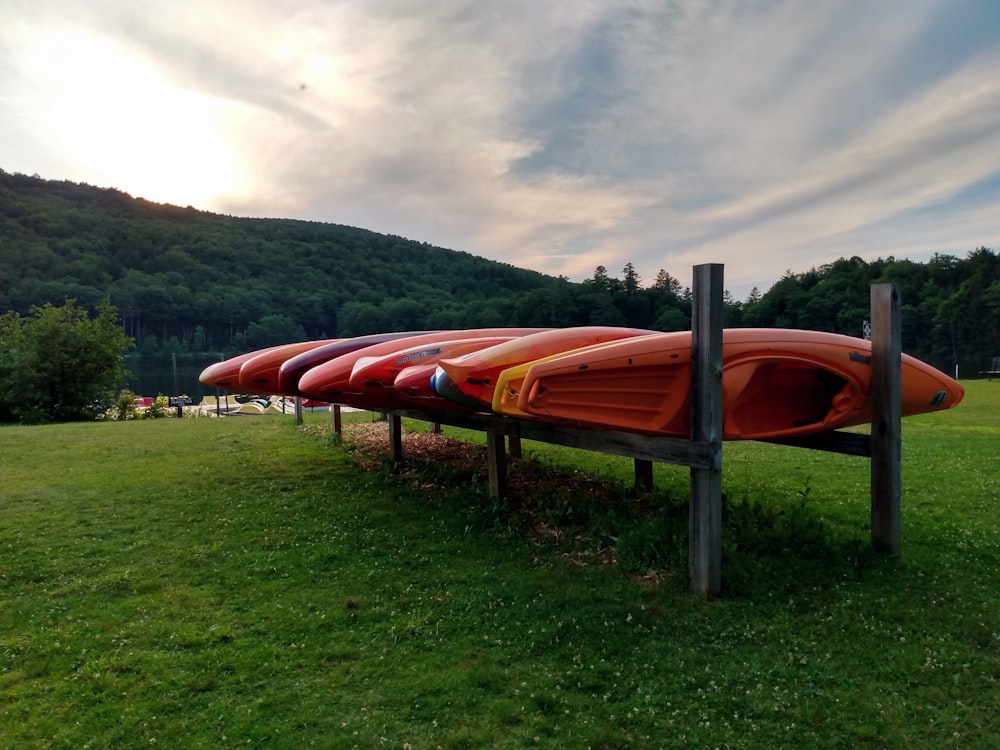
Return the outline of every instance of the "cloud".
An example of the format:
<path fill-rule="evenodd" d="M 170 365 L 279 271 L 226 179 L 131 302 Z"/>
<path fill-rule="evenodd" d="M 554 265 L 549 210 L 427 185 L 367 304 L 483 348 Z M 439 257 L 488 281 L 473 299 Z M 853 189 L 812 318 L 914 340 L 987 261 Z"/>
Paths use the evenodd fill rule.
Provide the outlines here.
<path fill-rule="evenodd" d="M 243 183 L 222 182 L 200 207 L 239 214 L 296 217 L 364 226 L 580 279 L 602 264 L 614 273 L 630 261 L 649 282 L 662 267 L 683 280 L 693 262 L 726 262 L 728 281 L 740 297 L 753 284 L 766 288 L 788 268 L 803 270 L 849 254 L 914 256 L 996 243 L 1000 232 L 990 209 L 1000 175 L 1000 10 L 988 0 L 916 0 L 904 5 L 853 1 L 820 4 L 783 0 L 749 4 L 727 0 L 558 0 L 550 3 L 374 0 L 194 3 L 18 3 L 0 10 L 0 104 L 8 114 L 0 128 L 0 166 L 81 180 L 80 157 L 54 151 L 51 127 L 37 127 L 53 106 L 32 93 L 55 96 L 59 86 L 37 86 L 39 72 L 24 64 L 26 52 L 54 33 L 84 38 L 154 72 L 147 87 L 190 111 L 174 113 L 174 127 L 191 145 L 225 143 Z M 109 101 L 97 80 L 79 96 Z"/>

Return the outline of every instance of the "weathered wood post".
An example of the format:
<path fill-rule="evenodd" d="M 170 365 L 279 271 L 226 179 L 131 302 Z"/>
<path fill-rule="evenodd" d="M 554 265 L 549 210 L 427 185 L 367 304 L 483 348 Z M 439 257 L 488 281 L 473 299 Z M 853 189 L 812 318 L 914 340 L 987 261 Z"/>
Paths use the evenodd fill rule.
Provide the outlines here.
<path fill-rule="evenodd" d="M 333 404 L 330 408 L 334 435 L 341 436 L 342 434 L 342 422 L 341 407 L 337 404 Z"/>
<path fill-rule="evenodd" d="M 901 296 L 897 283 L 871 285 L 872 370 L 871 391 L 872 422 L 871 427 L 871 533 L 873 545 L 880 550 L 897 556 L 901 550 Z"/>
<path fill-rule="evenodd" d="M 722 509 L 721 492 L 722 470 L 722 338 L 723 264 L 703 264 L 694 267 L 692 295 L 691 410 L 691 441 L 708 444 L 711 456 L 710 468 L 690 468 L 689 540 L 689 575 L 693 593 L 711 600 L 721 594 L 721 521 Z"/>
<path fill-rule="evenodd" d="M 646 492 L 652 491 L 654 482 L 654 475 L 653 462 L 646 459 L 634 458 L 634 486 L 637 491 Z"/>
<path fill-rule="evenodd" d="M 487 440 L 487 455 L 489 486 L 489 498 L 498 499 L 506 497 L 508 491 L 507 480 L 507 459 L 504 435 L 496 430 L 487 430 L 486 434 Z"/>
<path fill-rule="evenodd" d="M 510 435 L 508 438 L 508 453 L 511 458 L 521 459 L 522 455 L 521 437 L 517 435 Z"/>
<path fill-rule="evenodd" d="M 294 396 L 294 403 L 295 425 L 302 425 L 303 421 L 303 413 L 302 396 Z"/>
<path fill-rule="evenodd" d="M 392 460 L 394 464 L 398 464 L 403 461 L 402 431 L 401 418 L 398 414 L 388 414 L 389 430 L 389 434 Z"/>

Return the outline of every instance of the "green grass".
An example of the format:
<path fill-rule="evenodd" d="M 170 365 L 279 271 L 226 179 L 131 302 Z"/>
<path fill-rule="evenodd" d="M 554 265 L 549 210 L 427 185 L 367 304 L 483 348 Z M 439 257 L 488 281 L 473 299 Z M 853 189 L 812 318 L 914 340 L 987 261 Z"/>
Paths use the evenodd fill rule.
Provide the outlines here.
<path fill-rule="evenodd" d="M 724 459 L 726 496 L 724 598 L 709 605 L 686 594 L 684 532 L 687 471 L 658 465 L 654 495 L 635 499 L 627 489 L 632 464 L 610 457 L 526 443 L 527 470 L 539 477 L 582 468 L 610 488 L 598 502 L 591 493 L 553 488 L 511 504 L 489 504 L 482 481 L 417 463 L 403 474 L 359 469 L 345 444 L 296 431 L 290 418 L 186 419 L 0 429 L 0 747 L 550 748 L 993 748 L 1000 745 L 1000 452 L 1000 383 L 970 382 L 966 402 L 954 411 L 904 421 L 903 556 L 897 562 L 874 556 L 867 547 L 868 475 L 864 460 L 750 443 L 726 443 Z M 580 553 L 586 547 L 607 547 L 619 561 L 611 566 Z M 542 522 L 563 531 L 553 538 L 529 533 Z M 448 491 L 419 488 L 451 481 Z"/>

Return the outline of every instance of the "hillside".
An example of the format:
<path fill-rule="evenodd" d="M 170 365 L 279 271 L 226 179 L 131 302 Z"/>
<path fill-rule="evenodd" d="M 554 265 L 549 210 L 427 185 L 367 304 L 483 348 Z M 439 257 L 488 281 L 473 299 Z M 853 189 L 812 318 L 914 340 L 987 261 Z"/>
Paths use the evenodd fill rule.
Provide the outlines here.
<path fill-rule="evenodd" d="M 601 265 L 587 282 L 575 283 L 407 239 L 339 225 L 281 219 L 246 219 L 153 203 L 113 190 L 0 172 L 0 309 L 26 313 L 32 305 L 61 304 L 67 297 L 90 309 L 108 294 L 120 313 L 126 334 L 136 339 L 139 354 L 148 359 L 187 355 L 193 362 L 295 340 L 359 335 L 376 331 L 504 326 L 624 325 L 666 331 L 687 329 L 690 324 L 690 300 L 678 277 L 687 279 L 691 269 L 661 270 L 653 282 L 644 285 L 629 262 L 618 279 Z M 923 264 L 904 259 L 842 258 L 804 272 L 789 271 L 768 291 L 754 290 L 745 302 L 725 296 L 724 321 L 727 327 L 790 327 L 859 335 L 869 310 L 869 285 L 892 280 L 903 290 L 903 350 L 949 372 L 973 375 L 1000 354 L 1000 255 L 982 246 L 961 258 L 939 253 Z"/>
<path fill-rule="evenodd" d="M 67 296 L 90 308 L 108 294 L 120 311 L 126 332 L 147 350 L 169 342 L 198 350 L 260 345 L 293 339 L 351 335 L 371 330 L 464 324 L 470 303 L 490 309 L 519 293 L 553 286 L 556 280 L 535 272 L 410 240 L 345 226 L 292 220 L 239 218 L 148 202 L 116 190 L 0 172 L 0 309 L 25 313 L 33 305 L 62 302 Z"/>

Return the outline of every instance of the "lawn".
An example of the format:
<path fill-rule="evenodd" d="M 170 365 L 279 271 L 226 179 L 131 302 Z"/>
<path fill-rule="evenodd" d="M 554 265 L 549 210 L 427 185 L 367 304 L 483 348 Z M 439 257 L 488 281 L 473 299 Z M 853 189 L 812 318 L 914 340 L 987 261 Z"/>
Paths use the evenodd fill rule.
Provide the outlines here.
<path fill-rule="evenodd" d="M 996 748 L 1000 738 L 1000 384 L 977 381 L 957 410 L 903 421 L 903 557 L 894 561 L 872 554 L 868 544 L 868 466 L 863 459 L 750 443 L 725 444 L 724 598 L 708 604 L 686 593 L 686 469 L 658 465 L 653 495 L 633 497 L 629 461 L 526 442 L 526 460 L 514 466 L 539 490 L 506 503 L 489 502 L 480 473 L 414 460 L 403 471 L 358 466 L 359 450 L 315 429 L 297 431 L 290 416 L 169 420 L 0 428 L 0 746 L 21 748 L 248 747 L 295 748 Z"/>

